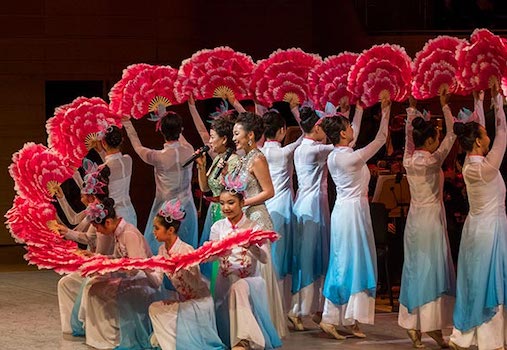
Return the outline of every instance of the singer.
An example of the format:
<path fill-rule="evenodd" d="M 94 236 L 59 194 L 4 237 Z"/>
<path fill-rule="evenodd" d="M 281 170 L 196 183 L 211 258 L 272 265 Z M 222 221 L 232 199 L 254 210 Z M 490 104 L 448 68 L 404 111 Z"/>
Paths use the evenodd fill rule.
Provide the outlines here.
<path fill-rule="evenodd" d="M 153 166 L 154 170 L 156 189 L 156 193 L 144 233 L 144 237 L 147 239 L 153 254 L 157 254 L 160 244 L 153 235 L 153 221 L 160 207 L 166 200 L 179 199 L 181 203 L 181 208 L 187 214 L 178 231 L 181 240 L 197 248 L 197 211 L 193 200 L 191 188 L 192 167 L 184 169 L 180 162 L 181 159 L 189 159 L 194 153 L 193 148 L 181 134 L 182 128 L 182 118 L 174 112 L 166 112 L 161 116 L 156 116 L 159 120 L 157 129 L 163 136 L 165 141 L 163 150 L 155 150 L 143 147 L 130 120 L 124 120 L 123 123 L 134 150 L 144 162 Z"/>
<path fill-rule="evenodd" d="M 189 98 L 189 107 L 194 122 L 204 143 L 208 142 L 210 148 L 209 155 L 216 155 L 213 160 L 211 166 L 206 171 L 206 158 L 204 152 L 200 157 L 195 160 L 197 165 L 199 186 L 202 192 L 207 192 L 211 191 L 214 197 L 218 197 L 224 188 L 223 181 L 223 167 L 219 168 L 222 162 L 227 164 L 227 171 L 234 169 L 239 159 L 235 152 L 236 146 L 232 139 L 233 137 L 233 128 L 235 120 L 235 113 L 228 110 L 225 104 L 220 108 L 220 112 L 213 113 L 212 118 L 210 131 L 208 133 L 200 116 L 196 108 L 193 98 Z M 224 218 L 219 205 L 217 202 L 213 202 L 209 205 L 200 241 L 200 245 L 209 240 L 210 231 L 212 224 L 219 220 Z M 218 269 L 218 263 L 207 263 L 200 266 L 203 275 L 210 280 L 210 289 L 212 294 L 214 294 L 214 283 Z"/>

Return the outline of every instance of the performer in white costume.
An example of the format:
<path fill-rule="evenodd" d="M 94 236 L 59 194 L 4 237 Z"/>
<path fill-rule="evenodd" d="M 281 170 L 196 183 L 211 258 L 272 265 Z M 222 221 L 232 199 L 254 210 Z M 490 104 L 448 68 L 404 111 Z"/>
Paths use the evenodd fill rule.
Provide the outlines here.
<path fill-rule="evenodd" d="M 92 277 L 87 281 L 83 291 L 82 301 L 79 316 L 83 322 L 86 335 L 86 344 L 99 349 L 108 349 L 117 347 L 121 349 L 134 347 L 149 348 L 149 335 L 151 331 L 147 314 L 148 307 L 157 293 L 157 289 L 150 287 L 145 273 L 141 271 L 135 271 L 127 274 L 119 273 Z M 149 245 L 137 228 L 116 215 L 114 208 L 114 200 L 107 198 L 101 203 L 97 202 L 89 205 L 87 209 L 87 215 L 98 233 L 112 236 L 115 242 L 112 258 L 146 258 L 152 255 Z"/>
<path fill-rule="evenodd" d="M 217 332 L 213 299 L 206 284 L 202 279 L 198 266 L 191 268 L 167 275 L 178 294 L 178 298 L 155 302 L 149 306 L 149 314 L 153 325 L 154 335 L 152 343 L 158 344 L 164 350 L 187 349 L 205 349 L 216 350 L 227 349 L 221 341 Z M 154 234 L 157 240 L 163 244 L 159 250 L 159 255 L 167 258 L 191 252 L 195 249 L 178 238 L 177 231 L 186 213 L 181 211 L 179 201 L 171 201 L 163 204 L 153 223 Z M 164 272 L 148 272 L 148 277 L 153 286 L 158 287 L 162 285 Z"/>
<path fill-rule="evenodd" d="M 265 156 L 269 166 L 269 170 L 274 188 L 274 197 L 266 201 L 266 206 L 271 217 L 274 229 L 281 237 L 278 241 L 274 242 L 271 247 L 273 264 L 279 280 L 279 288 L 284 298 L 284 308 L 290 307 L 290 287 L 284 288 L 285 284 L 289 284 L 292 271 L 293 249 L 293 235 L 295 219 L 293 215 L 294 192 L 293 187 L 293 173 L 294 169 L 293 160 L 295 150 L 303 140 L 303 135 L 295 141 L 287 145 L 282 147 L 281 142 L 284 140 L 286 132 L 286 123 L 281 114 L 275 110 L 268 110 L 263 116 L 265 128 L 264 132 L 265 140 L 263 147 L 260 150 Z"/>
<path fill-rule="evenodd" d="M 368 200 L 368 187 L 370 173 L 366 163 L 386 143 L 390 110 L 390 101 L 385 98 L 382 102 L 382 118 L 379 130 L 374 140 L 364 148 L 354 151 L 349 145 L 354 139 L 354 131 L 348 119 L 340 115 L 324 118 L 321 125 L 334 147 L 328 157 L 327 164 L 336 187 L 337 195 L 331 218 L 331 241 L 329 265 L 324 283 L 323 294 L 325 298 L 324 309 L 320 326 L 323 331 L 340 340 L 346 338 L 335 330 L 335 326 L 345 326 L 354 336 L 364 338 L 365 334 L 360 331 L 358 323 L 374 324 L 377 271 L 376 251 Z"/>
<path fill-rule="evenodd" d="M 303 107 L 300 111 L 300 124 L 304 134 L 304 139 L 294 152 L 294 163 L 298 181 L 298 188 L 293 211 L 295 219 L 293 242 L 292 291 L 292 301 L 288 316 L 295 330 L 304 330 L 301 317 L 308 316 L 311 312 L 322 311 L 319 291 L 328 261 L 329 247 L 329 209 L 327 187 L 327 172 L 326 159 L 333 146 L 324 144 L 326 137 L 321 127 L 317 124 L 319 117 L 311 107 Z"/>
<path fill-rule="evenodd" d="M 169 114 L 160 117 L 157 127 L 165 138 L 164 150 L 154 150 L 143 147 L 130 120 L 124 119 L 123 124 L 134 149 L 143 161 L 153 166 L 154 170 L 156 189 L 156 193 L 144 234 L 149 244 L 153 254 L 157 254 L 160 244 L 153 236 L 152 223 L 154 218 L 163 202 L 167 200 L 176 199 L 180 200 L 186 213 L 186 221 L 180 226 L 179 236 L 182 240 L 197 248 L 197 211 L 194 203 L 191 189 L 192 167 L 182 168 L 183 162 L 194 154 L 193 147 L 181 137 L 182 121 L 180 116 L 172 112 L 165 112 Z"/>
<path fill-rule="evenodd" d="M 404 261 L 400 294 L 399 325 L 406 329 L 415 348 L 425 347 L 421 342 L 421 333 L 425 332 L 430 336 L 442 347 L 448 347 L 447 342 L 443 339 L 441 329 L 452 326 L 452 312 L 454 307 L 456 278 L 448 241 L 445 213 L 443 202 L 443 176 L 442 165 L 453 145 L 456 137 L 453 131 L 453 118 L 444 93 L 440 98 L 446 125 L 446 135 L 441 144 L 439 140 L 439 131 L 431 121 L 425 121 L 421 116 L 417 116 L 415 99 L 411 98 L 410 106 L 407 110 L 405 149 L 403 163 L 406 170 L 411 196 L 410 208 L 407 217 L 404 236 Z"/>
<path fill-rule="evenodd" d="M 215 303 L 219 335 L 224 343 L 230 346 L 235 350 L 255 348 L 270 349 L 280 347 L 282 343 L 272 322 L 269 310 L 268 299 L 265 280 L 260 276 L 258 262 L 265 263 L 269 260 L 269 251 L 265 243 L 263 246 L 253 245 L 246 249 L 239 246 L 233 249 L 230 255 L 220 259 L 220 267 L 216 283 L 216 298 Z M 242 191 L 244 184 L 238 185 L 239 181 L 235 180 L 227 181 L 228 175 L 226 175 L 226 189 L 220 194 L 220 204 L 225 218 L 218 221 L 211 227 L 210 240 L 220 240 L 242 229 L 262 229 L 248 218 L 242 211 L 244 203 Z"/>
<path fill-rule="evenodd" d="M 264 130 L 262 118 L 254 113 L 248 112 L 244 113 L 240 113 L 233 129 L 233 139 L 238 150 L 242 150 L 246 153 L 240 160 L 235 168 L 231 173 L 231 176 L 246 184 L 245 193 L 245 213 L 248 218 L 253 221 L 263 229 L 268 230 L 273 230 L 273 225 L 268 211 L 265 205 L 265 201 L 273 197 L 274 193 L 274 189 L 266 159 L 262 153 L 257 147 L 257 143 L 261 138 Z M 266 283 L 268 299 L 268 303 L 272 320 L 280 337 L 284 337 L 288 333 L 283 307 L 282 297 L 278 285 L 278 279 L 274 270 L 270 253 L 265 264 L 262 264 L 260 268 L 261 274 Z M 270 245 L 266 243 L 266 249 L 271 252 Z"/>
<path fill-rule="evenodd" d="M 496 133 L 493 145 L 489 151 L 490 140 L 484 126 L 476 122 L 454 123 L 454 131 L 462 147 L 468 153 L 462 170 L 466 186 L 470 209 L 463 228 L 458 261 L 456 300 L 453 318 L 454 327 L 449 344 L 452 349 L 464 349 L 476 344 L 480 350 L 503 349 L 507 339 L 507 317 L 505 307 L 505 299 L 507 295 L 507 219 L 505 209 L 505 184 L 499 170 L 505 153 L 507 130 L 503 106 L 504 98 L 498 91 L 498 85 L 494 84 L 492 90 L 492 97 L 496 122 Z"/>

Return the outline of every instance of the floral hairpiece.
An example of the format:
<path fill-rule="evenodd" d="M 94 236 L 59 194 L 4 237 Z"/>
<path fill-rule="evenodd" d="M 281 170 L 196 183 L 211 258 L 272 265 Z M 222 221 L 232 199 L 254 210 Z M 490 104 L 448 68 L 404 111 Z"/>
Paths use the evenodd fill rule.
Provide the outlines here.
<path fill-rule="evenodd" d="M 96 133 L 96 139 L 99 140 L 103 140 L 106 134 L 108 134 L 113 131 L 113 125 L 111 125 L 105 120 L 98 120 L 97 123 L 99 127 L 100 130 Z"/>
<path fill-rule="evenodd" d="M 181 208 L 181 204 L 180 200 L 173 200 L 169 201 L 165 201 L 162 205 L 158 213 L 160 216 L 164 217 L 165 221 L 169 223 L 173 222 L 173 220 L 181 221 L 185 216 L 185 211 Z"/>
<path fill-rule="evenodd" d="M 171 113 L 176 114 L 173 112 L 167 111 L 167 107 L 171 105 L 170 100 L 162 96 L 157 96 L 149 103 L 149 115 L 148 120 L 156 122 L 156 131 L 161 131 L 161 124 L 162 118 L 166 116 Z"/>
<path fill-rule="evenodd" d="M 104 204 L 101 203 L 97 201 L 94 202 L 90 203 L 85 210 L 86 215 L 88 220 L 97 223 L 101 223 L 103 219 L 107 216 L 109 210 L 105 209 Z"/>
<path fill-rule="evenodd" d="M 316 110 L 315 111 L 317 115 L 320 119 L 317 121 L 316 125 L 319 125 L 325 118 L 332 117 L 338 115 L 336 111 L 336 107 L 330 102 L 327 102 L 325 106 L 325 110 L 324 111 Z"/>
<path fill-rule="evenodd" d="M 233 174 L 226 174 L 223 178 L 222 184 L 224 185 L 226 191 L 230 191 L 229 192 L 234 195 L 238 193 L 243 194 L 244 196 L 247 185 L 246 181 L 240 176 L 238 175 L 234 176 Z"/>
<path fill-rule="evenodd" d="M 222 101 L 219 106 L 220 107 L 217 107 L 215 112 L 211 113 L 209 116 L 211 120 L 210 122 L 221 117 L 227 116 L 233 114 L 234 112 L 234 110 L 229 110 L 229 106 L 227 101 L 226 100 L 222 100 Z"/>
<path fill-rule="evenodd" d="M 455 121 L 466 123 L 474 121 L 478 121 L 478 116 L 476 112 L 475 111 L 473 112 L 466 108 L 462 108 L 459 112 Z"/>
<path fill-rule="evenodd" d="M 103 194 L 105 193 L 103 189 L 107 184 L 99 180 L 100 171 L 103 168 L 92 161 L 84 157 L 83 163 L 83 167 L 85 171 L 85 175 L 83 179 L 83 187 L 81 190 L 81 194 Z"/>

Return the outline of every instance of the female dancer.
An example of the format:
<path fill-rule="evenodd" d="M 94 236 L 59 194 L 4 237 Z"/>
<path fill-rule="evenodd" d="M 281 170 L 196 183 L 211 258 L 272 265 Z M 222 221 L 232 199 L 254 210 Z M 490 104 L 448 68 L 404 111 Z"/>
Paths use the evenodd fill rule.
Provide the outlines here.
<path fill-rule="evenodd" d="M 507 219 L 505 209 L 505 185 L 499 170 L 505 152 L 507 131 L 502 95 L 498 91 L 498 86 L 494 84 L 492 94 L 496 123 L 496 133 L 493 145 L 489 151 L 490 140 L 484 127 L 476 122 L 454 123 L 454 131 L 457 136 L 461 146 L 467 153 L 463 169 L 470 209 L 463 228 L 458 262 L 456 303 L 453 316 L 454 327 L 449 344 L 452 349 L 463 349 L 477 343 L 479 349 L 503 349 L 507 340 L 505 311 L 504 306 L 507 293 Z"/>
<path fill-rule="evenodd" d="M 240 160 L 231 175 L 246 184 L 244 204 L 246 208 L 245 212 L 248 218 L 253 221 L 263 229 L 268 230 L 273 230 L 273 225 L 271 219 L 264 202 L 274 196 L 274 189 L 266 159 L 257 147 L 256 141 L 259 141 L 263 133 L 263 122 L 261 117 L 251 112 L 240 113 L 233 129 L 233 139 L 238 150 L 242 150 L 246 153 Z M 278 281 L 272 263 L 270 254 L 266 263 L 261 266 L 261 274 L 265 280 L 268 293 L 271 317 L 280 337 L 285 337 L 287 330 L 283 309 L 282 298 L 278 286 Z M 268 245 L 268 249 L 270 252 L 270 246 Z"/>
<path fill-rule="evenodd" d="M 298 180 L 298 189 L 293 209 L 295 220 L 293 243 L 292 290 L 292 302 L 288 317 L 296 330 L 304 330 L 301 317 L 309 315 L 313 307 L 316 311 L 321 309 L 313 299 L 318 299 L 318 295 L 314 291 L 315 287 L 314 283 L 323 276 L 327 266 L 329 245 L 329 207 L 327 195 L 327 168 L 325 164 L 328 153 L 333 149 L 333 145 L 325 145 L 321 143 L 325 141 L 326 136 L 319 124 L 319 116 L 311 107 L 303 107 L 300 112 L 300 124 L 304 134 L 304 138 L 301 143 L 296 149 L 294 155 L 294 162 Z"/>
<path fill-rule="evenodd" d="M 186 349 L 204 349 L 217 350 L 226 349 L 219 337 L 217 332 L 213 299 L 206 284 L 202 279 L 198 266 L 185 270 L 181 270 L 174 274 L 167 275 L 178 294 L 178 298 L 174 300 L 170 299 L 156 302 L 150 305 L 149 312 L 154 331 L 154 338 L 163 350 Z M 180 240 L 177 233 L 185 214 L 181 209 L 178 201 L 165 202 L 156 216 L 153 223 L 154 235 L 159 242 L 163 243 L 159 250 L 159 256 L 169 257 L 192 252 L 195 248 Z M 153 272 L 147 274 L 151 284 L 157 287 L 162 285 L 164 272 Z"/>
<path fill-rule="evenodd" d="M 280 234 L 281 238 L 272 245 L 272 257 L 274 266 L 280 281 L 280 289 L 285 297 L 283 285 L 283 281 L 288 275 L 292 273 L 292 240 L 294 223 L 295 219 L 293 215 L 293 201 L 294 195 L 293 184 L 293 162 L 294 152 L 301 142 L 303 138 L 302 136 L 294 142 L 282 147 L 281 143 L 285 137 L 286 133 L 286 124 L 281 114 L 275 110 L 269 110 L 263 116 L 265 128 L 264 132 L 265 140 L 264 146 L 260 149 L 266 158 L 269 165 L 269 171 L 274 187 L 275 196 L 266 201 L 266 206 L 273 222 L 274 231 Z"/>
<path fill-rule="evenodd" d="M 127 275 L 120 273 L 92 277 L 86 281 L 83 289 L 81 307 L 79 311 L 79 318 L 83 321 L 86 334 L 86 344 L 99 349 L 119 347 L 116 349 L 150 348 L 149 337 L 151 330 L 147 313 L 149 304 L 157 297 L 157 290 L 149 286 L 148 280 L 144 272 L 139 271 Z M 106 198 L 101 202 L 91 203 L 87 208 L 87 214 L 88 218 L 98 233 L 115 238 L 112 258 L 147 258 L 152 255 L 149 245 L 136 227 L 117 216 L 114 207 L 114 200 Z"/>
<path fill-rule="evenodd" d="M 421 342 L 421 332 L 425 332 L 430 336 L 442 347 L 448 347 L 447 342 L 443 340 L 441 330 L 452 325 L 452 311 L 455 297 L 455 274 L 448 240 L 443 202 L 443 173 L 441 167 L 453 145 L 456 137 L 453 131 L 453 118 L 444 93 L 440 98 L 446 125 L 446 136 L 439 146 L 439 131 L 430 121 L 426 121 L 421 117 L 416 117 L 415 100 L 410 98 L 410 106 L 407 110 L 406 137 L 403 164 L 406 170 L 410 188 L 411 200 L 406 222 L 404 238 L 404 260 L 400 296 L 399 325 L 406 329 L 415 348 L 425 347 Z"/>
<path fill-rule="evenodd" d="M 108 166 L 110 170 L 109 182 L 108 186 L 109 192 L 109 196 L 114 199 L 116 205 L 115 209 L 119 216 L 123 217 L 128 222 L 137 227 L 137 217 L 129 195 L 130 183 L 132 172 L 132 158 L 128 155 L 123 155 L 120 150 L 123 140 L 123 135 L 118 127 L 113 125 L 108 127 L 104 132 L 104 136 L 101 141 L 101 145 L 105 152 L 104 164 Z"/>
<path fill-rule="evenodd" d="M 220 259 L 220 269 L 217 277 L 215 306 L 217 311 L 217 318 L 218 330 L 223 342 L 231 346 L 233 350 L 256 348 L 269 349 L 280 347 L 282 343 L 272 322 L 266 302 L 268 298 L 266 285 L 264 279 L 260 276 L 258 262 L 265 264 L 269 258 L 269 252 L 266 244 L 251 246 L 247 249 L 239 246 L 233 249 L 230 255 Z M 220 195 L 220 204 L 225 218 L 218 221 L 211 227 L 210 240 L 220 240 L 235 233 L 239 230 L 260 228 L 243 213 L 244 200 L 243 193 L 244 185 L 236 180 L 229 182 L 229 176 L 226 176 L 226 187 Z"/>
<path fill-rule="evenodd" d="M 373 324 L 377 274 L 375 245 L 368 202 L 368 185 L 370 174 L 366 163 L 386 142 L 390 108 L 390 101 L 386 99 L 382 101 L 382 119 L 380 128 L 374 140 L 364 148 L 354 151 L 349 145 L 354 137 L 354 132 L 348 119 L 342 116 L 333 116 L 322 121 L 322 127 L 330 140 L 335 147 L 328 157 L 327 163 L 336 187 L 337 196 L 331 218 L 331 244 L 329 265 L 322 293 L 326 299 L 320 327 L 324 331 L 339 340 L 346 338 L 336 331 L 335 326 L 345 325 L 356 337 L 366 337 L 358 328 L 358 322 Z"/>
<path fill-rule="evenodd" d="M 192 167 L 182 168 L 181 164 L 194 154 L 192 146 L 181 137 L 182 125 L 182 118 L 174 112 L 169 112 L 159 120 L 160 126 L 160 131 L 164 137 L 165 141 L 163 150 L 154 150 L 143 147 L 130 120 L 124 119 L 123 124 L 134 149 L 143 161 L 154 166 L 156 193 L 144 234 L 154 255 L 158 252 L 160 244 L 154 237 L 152 227 L 153 220 L 163 202 L 170 199 L 179 199 L 187 216 L 180 228 L 180 236 L 183 241 L 195 247 L 197 246 L 197 212 L 193 199 L 191 188 Z"/>

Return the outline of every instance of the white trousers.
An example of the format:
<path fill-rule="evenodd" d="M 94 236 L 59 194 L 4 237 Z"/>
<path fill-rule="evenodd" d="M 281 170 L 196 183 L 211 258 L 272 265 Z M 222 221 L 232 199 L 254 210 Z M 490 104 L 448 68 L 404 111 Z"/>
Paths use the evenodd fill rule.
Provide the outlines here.
<path fill-rule="evenodd" d="M 338 326 L 342 325 L 347 326 L 355 324 L 356 321 L 365 324 L 374 324 L 375 306 L 375 298 L 371 297 L 365 292 L 360 292 L 350 296 L 348 303 L 341 305 L 336 305 L 326 298 L 324 305 L 324 309 L 322 317 L 322 322 L 332 324 Z"/>
<path fill-rule="evenodd" d="M 477 345 L 480 350 L 489 350 L 502 348 L 507 341 L 507 314 L 502 304 L 500 305 L 497 312 L 492 319 L 466 332 L 462 332 L 454 328 L 450 338 L 453 342 L 459 346 L 467 348 L 473 345 Z"/>
<path fill-rule="evenodd" d="M 400 304 L 399 308 L 398 323 L 402 328 L 419 330 L 422 332 L 427 332 L 452 327 L 453 321 L 453 313 L 455 298 L 447 295 L 443 295 L 435 300 L 414 309 L 412 313 L 409 313 L 407 308 L 404 305 Z"/>
<path fill-rule="evenodd" d="M 57 287 L 58 300 L 59 306 L 61 325 L 62 332 L 68 334 L 72 334 L 71 320 L 71 316 L 74 305 L 78 294 L 84 279 L 79 273 L 75 272 L 62 277 L 59 281 Z"/>

